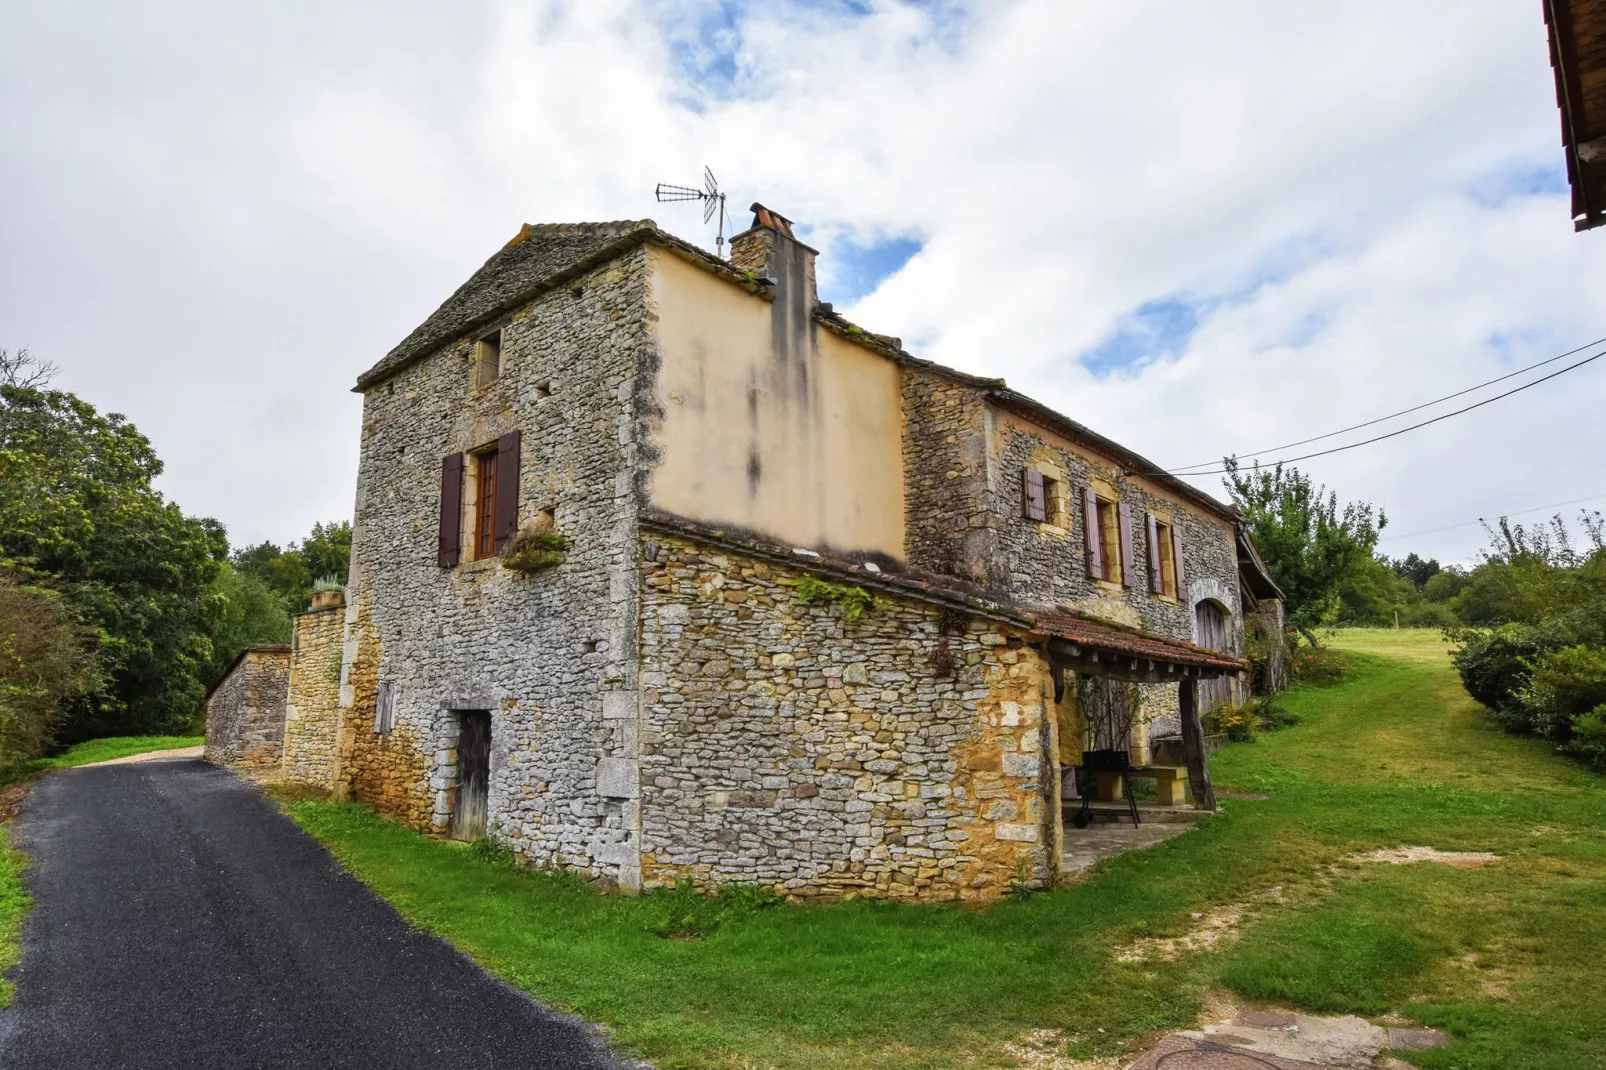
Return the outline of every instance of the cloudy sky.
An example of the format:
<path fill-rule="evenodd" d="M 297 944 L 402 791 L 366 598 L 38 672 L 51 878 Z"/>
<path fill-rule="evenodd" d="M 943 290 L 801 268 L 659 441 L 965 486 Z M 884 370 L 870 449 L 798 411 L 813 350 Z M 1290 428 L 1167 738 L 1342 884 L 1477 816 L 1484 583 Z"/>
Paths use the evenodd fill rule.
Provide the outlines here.
<path fill-rule="evenodd" d="M 360 406 L 349 386 L 524 222 L 650 217 L 705 246 L 714 238 L 689 207 L 653 203 L 655 181 L 691 182 L 709 164 L 741 207 L 758 198 L 804 224 L 821 257 L 823 295 L 870 329 L 902 336 L 912 352 L 1011 383 L 1171 468 L 1277 446 L 1420 403 L 1606 335 L 1606 232 L 1572 232 L 1540 4 L 1510 0 L 1297 4 L 1282 2 L 725 2 L 425 3 L 125 4 L 11 0 L 0 6 L 0 347 L 24 346 L 64 367 L 57 384 L 136 421 L 168 463 L 161 486 L 188 511 L 222 519 L 236 543 L 289 540 L 351 511 Z M 1600 430 L 1606 359 L 1531 391 L 1421 431 L 1305 464 L 1321 482 L 1388 510 L 1387 550 L 1469 559 L 1484 540 L 1473 518 L 1606 494 Z"/>

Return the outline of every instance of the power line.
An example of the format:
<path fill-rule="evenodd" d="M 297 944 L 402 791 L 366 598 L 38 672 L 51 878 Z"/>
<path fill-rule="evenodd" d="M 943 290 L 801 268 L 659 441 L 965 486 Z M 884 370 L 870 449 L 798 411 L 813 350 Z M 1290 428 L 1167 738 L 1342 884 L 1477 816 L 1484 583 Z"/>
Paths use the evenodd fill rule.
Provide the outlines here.
<path fill-rule="evenodd" d="M 1602 338 L 1504 375 L 1445 396 L 1384 416 L 1325 434 L 1244 454 L 1248 457 L 1254 457 L 1323 440 L 1373 425 L 1441 403 L 1536 369 L 1605 342 L 1606 338 Z M 1172 474 L 1185 475 L 1192 474 L 1187 469 L 1198 468 L 1219 463 L 1213 460 L 1169 470 Z"/>
<path fill-rule="evenodd" d="M 1507 517 L 1519 516 L 1574 505 L 1606 498 L 1606 494 L 1599 494 L 1583 498 L 1540 506 L 1513 512 L 1506 512 L 1499 515 Z M 1376 540 L 1381 542 L 1414 537 L 1456 529 L 1483 522 L 1485 518 L 1481 517 L 1477 519 L 1430 529 L 1397 535 L 1390 535 Z"/>
<path fill-rule="evenodd" d="M 1264 464 L 1257 462 L 1252 467 L 1268 467 L 1273 464 L 1281 465 L 1334 454 L 1394 437 L 1465 413 L 1538 385 L 1590 363 L 1606 355 L 1606 349 L 1590 357 L 1526 384 L 1465 407 L 1382 435 L 1334 448 L 1289 458 L 1283 458 Z M 1180 474 L 1188 477 L 1225 474 L 1230 470 L 1223 468 L 1205 471 L 1169 472 L 1164 474 Z"/>

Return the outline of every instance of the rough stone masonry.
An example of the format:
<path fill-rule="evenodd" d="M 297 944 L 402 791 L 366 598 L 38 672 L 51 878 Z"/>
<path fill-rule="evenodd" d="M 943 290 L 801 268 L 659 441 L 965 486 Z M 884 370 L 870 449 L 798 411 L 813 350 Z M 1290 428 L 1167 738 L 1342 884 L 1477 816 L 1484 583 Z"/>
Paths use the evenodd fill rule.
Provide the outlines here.
<path fill-rule="evenodd" d="M 762 883 L 788 895 L 983 898 L 1058 876 L 1061 778 L 1058 703 L 1069 667 L 1141 678 L 1152 717 L 1175 709 L 1176 678 L 1237 672 L 1241 616 L 1235 516 L 1226 507 L 1085 428 L 988 380 L 923 362 L 817 302 L 813 250 L 797 241 L 786 218 L 755 205 L 755 222 L 722 261 L 645 221 L 527 226 L 357 384 L 364 402 L 351 575 L 341 627 L 337 703 L 320 687 L 335 614 L 301 618 L 284 768 L 426 831 L 458 834 L 482 805 L 488 834 L 533 864 L 566 867 L 629 889 L 678 881 Z M 1226 623 L 1215 647 L 1199 647 L 1195 616 L 1205 602 Z M 1121 521 L 1104 532 L 1071 506 L 1094 496 Z M 1053 487 L 1053 515 L 1034 515 L 1030 487 Z M 1164 524 L 1165 569 L 1144 522 Z"/>

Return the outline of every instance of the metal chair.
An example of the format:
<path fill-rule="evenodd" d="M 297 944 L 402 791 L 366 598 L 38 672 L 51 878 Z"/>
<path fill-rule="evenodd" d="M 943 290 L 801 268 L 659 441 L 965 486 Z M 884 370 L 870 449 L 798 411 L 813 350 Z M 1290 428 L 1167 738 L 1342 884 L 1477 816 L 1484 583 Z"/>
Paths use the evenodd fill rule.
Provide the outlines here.
<path fill-rule="evenodd" d="M 1140 824 L 1139 814 L 1129 775 L 1131 769 L 1130 754 L 1124 749 L 1085 750 L 1082 754 L 1082 768 L 1090 774 L 1114 774 L 1119 776 L 1122 792 L 1126 799 L 1129 812 L 1135 827 Z M 1096 792 L 1083 792 L 1082 797 L 1082 807 L 1077 820 L 1078 827 L 1085 827 L 1093 819 L 1092 798 Z"/>

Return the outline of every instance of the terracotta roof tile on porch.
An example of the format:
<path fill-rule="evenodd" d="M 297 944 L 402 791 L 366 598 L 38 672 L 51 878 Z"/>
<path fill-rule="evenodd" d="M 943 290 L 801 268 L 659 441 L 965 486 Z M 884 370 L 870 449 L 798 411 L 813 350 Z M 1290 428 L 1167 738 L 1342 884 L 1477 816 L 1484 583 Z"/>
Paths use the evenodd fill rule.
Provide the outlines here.
<path fill-rule="evenodd" d="M 1087 647 L 1092 650 L 1129 656 L 1141 660 L 1239 672 L 1248 667 L 1245 661 L 1145 631 L 1095 619 L 1063 607 L 1057 611 L 1031 613 L 1037 633 Z"/>

